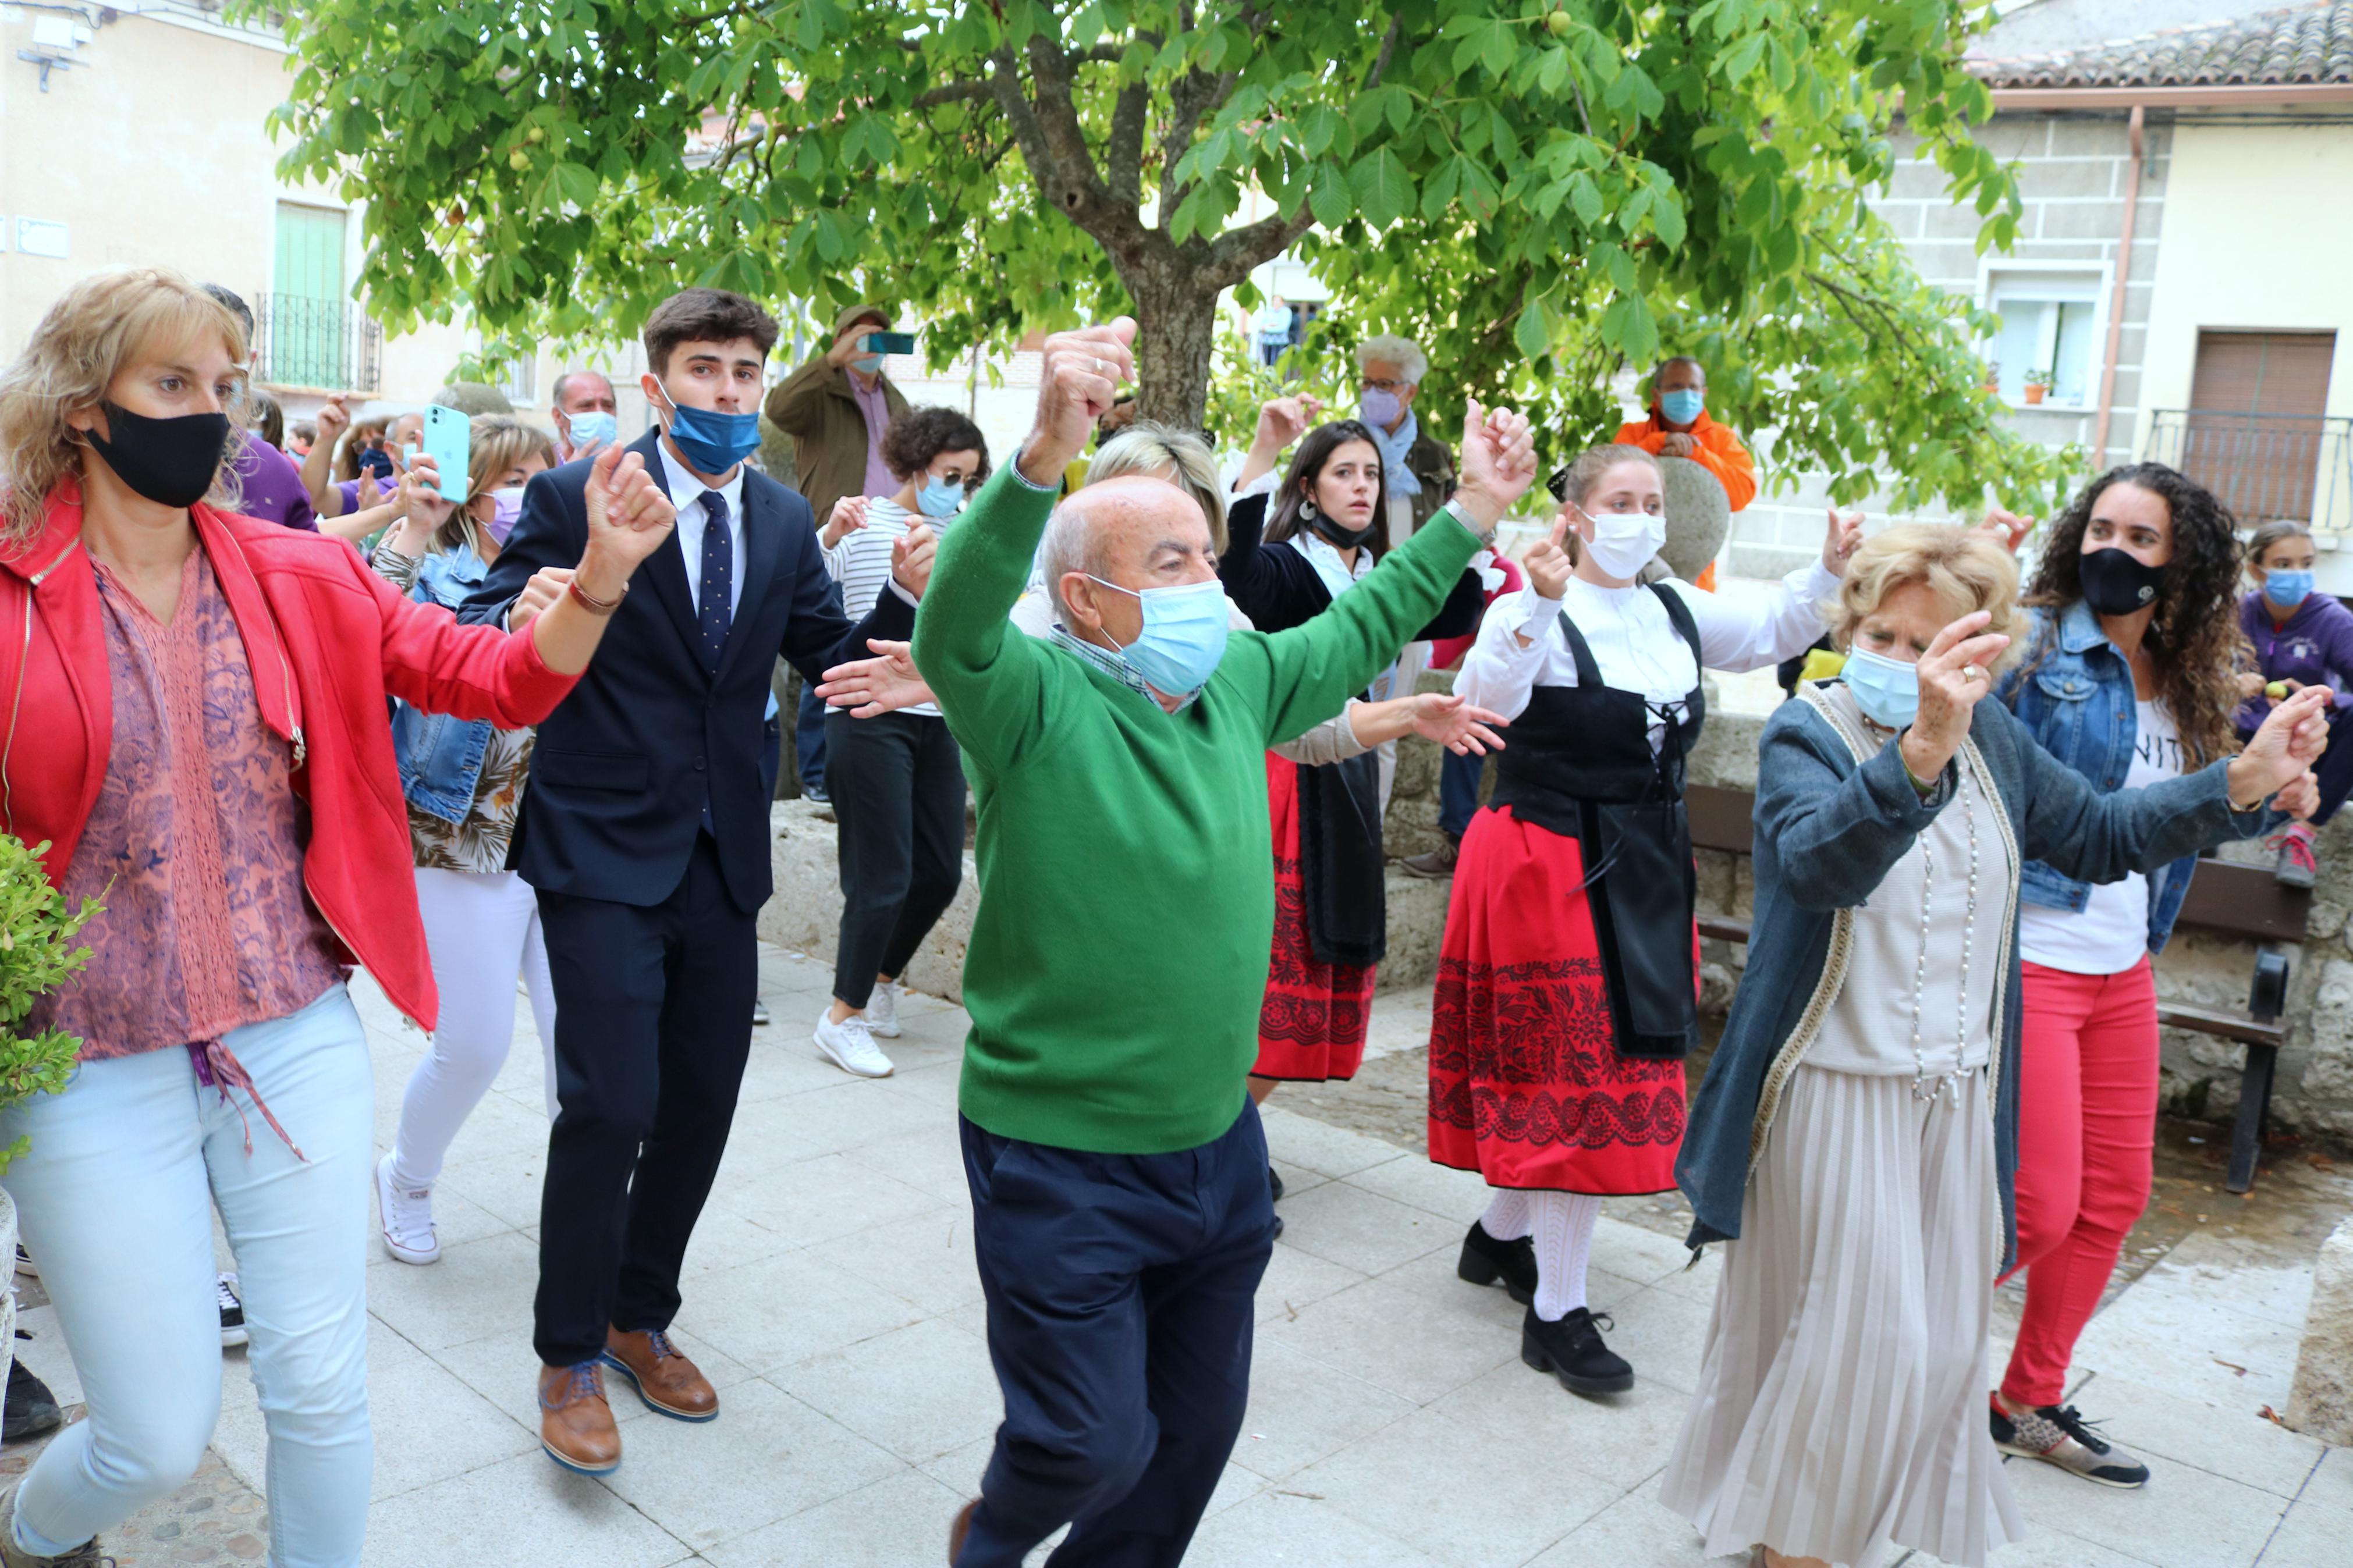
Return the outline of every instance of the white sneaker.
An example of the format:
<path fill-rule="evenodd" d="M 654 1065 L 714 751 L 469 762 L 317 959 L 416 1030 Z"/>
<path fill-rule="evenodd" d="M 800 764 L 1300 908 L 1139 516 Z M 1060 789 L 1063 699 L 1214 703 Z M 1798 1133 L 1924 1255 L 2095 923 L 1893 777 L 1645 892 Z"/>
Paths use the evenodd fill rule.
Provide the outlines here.
<path fill-rule="evenodd" d="M 902 1033 L 896 1013 L 896 1003 L 900 990 L 899 982 L 876 983 L 863 1015 L 870 1032 L 876 1037 L 885 1038 L 899 1038 Z"/>
<path fill-rule="evenodd" d="M 892 1075 L 894 1066 L 874 1043 L 866 1017 L 854 1014 L 837 1023 L 830 1019 L 830 1005 L 821 1011 L 813 1037 L 821 1054 L 846 1071 L 865 1078 L 881 1078 Z"/>
<path fill-rule="evenodd" d="M 439 1249 L 432 1216 L 430 1187 L 404 1188 L 395 1184 L 392 1154 L 388 1152 L 379 1162 L 375 1173 L 381 1219 L 381 1237 L 388 1254 L 396 1260 L 421 1267 L 438 1261 Z"/>

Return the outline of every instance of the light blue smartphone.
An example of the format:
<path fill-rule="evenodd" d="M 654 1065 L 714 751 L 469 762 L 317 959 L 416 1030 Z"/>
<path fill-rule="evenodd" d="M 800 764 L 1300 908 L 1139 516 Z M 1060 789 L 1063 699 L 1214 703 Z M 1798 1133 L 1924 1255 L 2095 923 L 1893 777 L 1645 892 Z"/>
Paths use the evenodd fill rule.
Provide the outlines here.
<path fill-rule="evenodd" d="M 470 418 L 459 411 L 434 404 L 424 410 L 423 452 L 434 458 L 439 478 L 441 498 L 452 503 L 462 503 L 469 499 L 469 468 L 470 451 Z"/>

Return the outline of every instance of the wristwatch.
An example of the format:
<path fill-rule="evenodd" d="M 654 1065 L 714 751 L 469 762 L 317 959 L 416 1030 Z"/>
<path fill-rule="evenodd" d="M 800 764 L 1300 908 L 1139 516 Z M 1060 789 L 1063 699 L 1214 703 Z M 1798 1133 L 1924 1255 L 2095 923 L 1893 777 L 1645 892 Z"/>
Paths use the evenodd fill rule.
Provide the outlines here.
<path fill-rule="evenodd" d="M 1449 514 L 1461 526 L 1473 534 L 1482 547 L 1493 549 L 1498 530 L 1492 526 L 1482 530 L 1473 521 L 1467 510 L 1457 499 L 1450 498 L 1440 510 Z"/>

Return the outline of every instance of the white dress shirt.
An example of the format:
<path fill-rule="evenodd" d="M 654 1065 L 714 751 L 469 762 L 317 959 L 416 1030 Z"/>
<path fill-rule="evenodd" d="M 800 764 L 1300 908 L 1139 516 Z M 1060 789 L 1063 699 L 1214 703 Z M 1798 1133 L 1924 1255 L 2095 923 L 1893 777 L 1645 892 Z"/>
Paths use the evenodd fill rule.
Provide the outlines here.
<path fill-rule="evenodd" d="M 657 448 L 665 469 L 666 489 L 677 514 L 676 533 L 683 555 L 688 593 L 699 615 L 702 552 L 710 512 L 702 497 L 715 492 L 725 503 L 733 562 L 730 576 L 730 617 L 740 605 L 745 569 L 743 502 L 744 464 L 737 463 L 723 485 L 709 487 L 673 453 L 667 439 L 657 439 Z"/>
<path fill-rule="evenodd" d="M 1817 562 L 1788 574 L 1774 586 L 1732 583 L 1714 594 L 1672 578 L 1666 584 L 1687 605 L 1699 636 L 1699 661 L 1675 630 L 1664 605 L 1650 587 L 1605 588 L 1572 576 L 1560 601 L 1541 598 L 1533 581 L 1489 606 L 1474 646 L 1465 656 L 1454 689 L 1472 703 L 1514 719 L 1525 710 L 1535 685 L 1577 686 L 1576 663 L 1558 624 L 1564 608 L 1588 644 L 1601 678 L 1609 687 L 1639 693 L 1652 704 L 1680 703 L 1700 681 L 1699 666 L 1736 672 L 1778 662 L 1807 648 L 1824 631 L 1824 611 L 1840 581 Z M 1663 737 L 1663 722 L 1651 726 L 1654 748 Z M 1531 641 L 1523 648 L 1517 636 L 1525 632 Z"/>

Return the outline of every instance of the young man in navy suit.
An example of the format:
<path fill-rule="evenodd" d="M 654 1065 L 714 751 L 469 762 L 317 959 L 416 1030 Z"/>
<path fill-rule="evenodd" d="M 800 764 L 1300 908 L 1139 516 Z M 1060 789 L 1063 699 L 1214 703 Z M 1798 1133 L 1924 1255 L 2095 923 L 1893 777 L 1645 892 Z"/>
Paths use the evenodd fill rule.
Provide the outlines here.
<path fill-rule="evenodd" d="M 590 606 L 613 616 L 605 657 L 540 729 L 510 862 L 536 890 L 555 989 L 558 1100 L 543 1192 L 535 1331 L 543 1447 L 561 1465 L 590 1474 L 616 1468 L 621 1448 L 602 1382 L 607 1368 L 627 1376 L 650 1408 L 681 1420 L 708 1421 L 719 1413 L 712 1386 L 669 1339 L 683 1255 L 723 1152 L 748 1052 L 757 979 L 754 916 L 773 889 L 760 752 L 771 668 L 781 653 L 815 685 L 827 666 L 866 654 L 868 638 L 908 638 L 933 549 L 927 531 L 910 534 L 873 613 L 854 627 L 832 605 L 808 504 L 742 460 L 757 449 L 763 364 L 779 329 L 764 310 L 738 294 L 693 288 L 658 306 L 646 325 L 644 391 L 659 426 L 632 446 L 680 513 L 677 532 L 642 563 L 621 598 Z M 580 558 L 586 462 L 571 463 L 531 480 L 517 526 L 463 616 L 522 618 L 566 590 L 558 564 Z"/>

